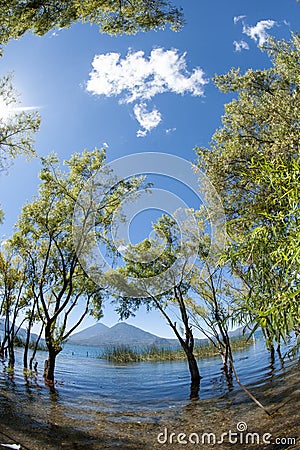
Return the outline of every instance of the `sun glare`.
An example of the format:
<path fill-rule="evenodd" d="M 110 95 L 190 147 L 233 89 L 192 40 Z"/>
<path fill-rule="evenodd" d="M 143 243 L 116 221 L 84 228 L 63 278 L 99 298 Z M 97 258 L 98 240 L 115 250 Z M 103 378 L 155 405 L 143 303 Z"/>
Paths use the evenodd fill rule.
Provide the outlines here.
<path fill-rule="evenodd" d="M 0 120 L 6 122 L 12 114 L 13 111 L 11 107 L 9 107 L 1 98 L 0 100 Z"/>

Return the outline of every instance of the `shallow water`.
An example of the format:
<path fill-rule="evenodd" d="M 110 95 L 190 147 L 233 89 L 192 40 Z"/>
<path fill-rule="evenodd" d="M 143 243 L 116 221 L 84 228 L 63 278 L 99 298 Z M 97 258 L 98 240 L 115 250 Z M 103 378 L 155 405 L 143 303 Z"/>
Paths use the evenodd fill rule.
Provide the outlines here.
<path fill-rule="evenodd" d="M 67 344 L 57 359 L 55 392 L 50 392 L 44 385 L 42 375 L 43 363 L 47 356 L 47 352 L 38 352 L 37 357 L 39 372 L 36 378 L 25 380 L 21 370 L 22 364 L 22 353 L 21 349 L 16 352 L 16 371 L 13 377 L 2 371 L 0 373 L 0 389 L 5 389 L 6 393 L 18 394 L 20 401 L 30 402 L 34 401 L 40 403 L 41 410 L 48 408 L 49 404 L 68 407 L 72 406 L 75 415 L 77 410 L 80 415 L 91 412 L 115 413 L 118 417 L 121 412 L 148 412 L 183 406 L 189 404 L 190 384 L 190 379 L 187 363 L 183 361 L 161 362 L 145 362 L 121 364 L 108 362 L 97 357 L 101 352 L 101 348 L 77 346 Z M 263 339 L 257 339 L 251 347 L 235 353 L 234 357 L 238 373 L 242 382 L 247 386 L 256 387 L 272 383 L 272 378 L 286 370 L 281 365 L 277 358 L 274 366 L 270 367 L 269 354 L 265 349 Z M 222 361 L 219 357 L 199 359 L 199 366 L 202 378 L 200 389 L 200 399 L 216 399 L 221 404 L 228 392 L 228 387 L 220 369 Z M 288 368 L 292 361 L 287 360 L 284 367 Z"/>

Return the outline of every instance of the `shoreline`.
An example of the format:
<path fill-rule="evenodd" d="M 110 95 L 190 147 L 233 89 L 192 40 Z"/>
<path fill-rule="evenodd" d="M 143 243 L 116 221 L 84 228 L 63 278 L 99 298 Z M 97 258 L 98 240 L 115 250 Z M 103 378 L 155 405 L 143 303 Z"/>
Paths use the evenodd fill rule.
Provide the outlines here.
<path fill-rule="evenodd" d="M 260 449 L 300 449 L 299 432 L 300 410 L 299 363 L 296 362 L 283 373 L 274 377 L 273 381 L 263 386 L 252 389 L 248 387 L 273 414 L 270 418 L 252 402 L 243 392 L 236 388 L 231 392 L 219 398 L 193 401 L 187 401 L 186 405 L 157 411 L 113 412 L 97 411 L 96 407 L 92 410 L 86 410 L 83 403 L 81 410 L 71 405 L 63 406 L 54 391 L 49 405 L 43 405 L 43 398 L 36 400 L 32 396 L 32 403 L 21 402 L 16 389 L 0 390 L 1 434 L 1 443 L 19 443 L 24 450 L 77 449 L 81 448 L 98 449 L 120 448 L 125 449 L 153 449 L 166 447 L 173 448 L 214 448 L 207 444 L 181 444 L 170 440 L 171 434 L 197 434 L 200 438 L 205 433 L 216 433 L 218 440 L 222 432 L 236 431 L 239 423 L 245 423 L 249 432 L 259 433 L 260 437 L 267 433 L 272 435 L 273 444 L 259 445 Z M 257 445 L 232 444 L 224 442 L 213 447 L 219 449 L 258 449 Z M 297 437 L 296 445 L 277 445 L 275 439 Z M 162 442 L 167 435 L 167 443 L 161 443 L 157 440 L 159 433 Z M 8 436 L 14 439 L 9 442 Z"/>

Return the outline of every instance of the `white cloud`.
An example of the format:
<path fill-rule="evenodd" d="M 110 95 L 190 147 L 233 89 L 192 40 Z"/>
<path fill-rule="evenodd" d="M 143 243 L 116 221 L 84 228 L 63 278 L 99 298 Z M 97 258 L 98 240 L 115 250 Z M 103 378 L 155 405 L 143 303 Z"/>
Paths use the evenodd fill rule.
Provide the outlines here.
<path fill-rule="evenodd" d="M 208 82 L 202 69 L 196 67 L 191 72 L 187 70 L 186 53 L 180 54 L 177 49 L 165 50 L 161 48 L 155 48 L 151 52 L 148 58 L 143 51 L 130 52 L 122 59 L 120 53 L 108 53 L 95 56 L 92 63 L 93 69 L 90 73 L 86 86 L 87 91 L 95 95 L 102 95 L 108 97 L 114 96 L 119 98 L 119 103 L 129 103 L 140 102 L 134 106 L 134 114 L 143 129 L 138 131 L 138 136 L 144 136 L 161 122 L 162 118 L 160 112 L 155 108 L 149 113 L 145 101 L 149 101 L 159 94 L 166 93 L 173 93 L 182 95 L 189 94 L 193 96 L 204 96 L 204 87 Z"/>
<path fill-rule="evenodd" d="M 185 94 L 189 93 L 195 96 L 200 96 L 204 94 L 203 86 L 208 82 L 204 76 L 204 72 L 199 68 L 195 68 L 191 73 L 187 70 L 185 57 L 186 53 L 180 56 L 177 49 L 169 50 L 165 50 L 161 48 L 157 48 L 152 50 L 149 58 L 146 58 L 143 51 L 129 52 L 125 58 L 121 59 L 119 53 L 108 53 L 95 56 L 92 64 L 93 68 L 87 83 L 87 90 L 93 94 L 104 95 L 109 97 L 125 95 L 121 102 L 129 103 L 139 100 L 149 100 L 158 94 L 166 92 L 173 92 L 177 94 Z"/>
<path fill-rule="evenodd" d="M 138 103 L 140 104 L 135 104 L 133 109 L 135 117 L 143 129 L 137 130 L 137 137 L 145 137 L 149 131 L 158 126 L 162 119 L 161 113 L 155 108 L 150 112 L 147 111 L 147 103 Z"/>
<path fill-rule="evenodd" d="M 170 134 L 176 131 L 176 127 L 171 128 L 167 129 L 166 130 L 166 134 Z"/>
<path fill-rule="evenodd" d="M 267 41 L 268 37 L 266 30 L 270 29 L 277 23 L 274 21 L 269 19 L 267 20 L 258 21 L 256 25 L 252 27 L 245 24 L 243 24 L 243 33 L 245 34 L 255 41 L 261 46 L 262 45 Z"/>
<path fill-rule="evenodd" d="M 235 16 L 233 20 L 234 21 L 234 25 L 235 24 L 241 20 L 247 17 L 244 15 L 238 15 L 240 16 Z"/>
<path fill-rule="evenodd" d="M 242 40 L 240 41 L 235 41 L 233 42 L 235 49 L 236 52 L 241 52 L 243 50 L 249 50 L 249 46 L 248 43 Z"/>
<path fill-rule="evenodd" d="M 109 148 L 109 146 L 107 142 L 103 142 L 102 145 L 104 148 Z"/>

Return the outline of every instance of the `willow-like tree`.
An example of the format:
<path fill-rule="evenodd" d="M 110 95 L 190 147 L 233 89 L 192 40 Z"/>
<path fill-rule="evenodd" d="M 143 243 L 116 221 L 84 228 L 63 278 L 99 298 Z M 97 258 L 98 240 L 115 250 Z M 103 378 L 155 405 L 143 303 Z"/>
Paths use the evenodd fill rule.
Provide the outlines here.
<path fill-rule="evenodd" d="M 222 198 L 228 221 L 228 231 L 230 238 L 229 255 L 234 272 L 241 276 L 248 286 L 248 294 L 241 298 L 241 312 L 249 316 L 252 322 L 263 329 L 266 335 L 268 346 L 272 349 L 274 339 L 279 343 L 292 331 L 299 326 L 299 261 L 298 257 L 299 227 L 298 213 L 299 199 L 298 189 L 300 134 L 300 37 L 295 35 L 289 42 L 270 39 L 265 49 L 271 58 L 272 66 L 265 70 L 248 70 L 244 75 L 234 68 L 225 75 L 216 77 L 215 81 L 221 92 L 237 94 L 237 98 L 225 106 L 225 114 L 222 119 L 223 125 L 214 135 L 210 148 L 198 148 L 199 165 L 208 175 Z"/>
<path fill-rule="evenodd" d="M 143 241 L 136 245 L 127 247 L 124 258 L 124 266 L 112 272 L 108 273 L 106 277 L 108 285 L 113 288 L 117 304 L 116 310 L 122 318 L 127 318 L 135 313 L 142 306 L 149 310 L 158 310 L 174 333 L 186 356 L 191 377 L 191 398 L 198 397 L 201 377 L 196 359 L 194 355 L 194 347 L 195 343 L 189 311 L 190 301 L 189 295 L 190 285 L 188 276 L 191 265 L 192 256 L 198 251 L 198 242 L 190 238 L 188 230 L 191 223 L 188 218 L 193 214 L 190 210 L 188 215 L 181 223 L 180 229 L 175 219 L 164 214 L 152 228 L 156 236 Z M 182 234 L 184 226 L 186 232 L 184 236 Z"/>
<path fill-rule="evenodd" d="M 210 265 L 203 257 L 207 276 L 203 279 L 199 275 L 198 267 L 194 267 L 193 274 L 190 278 L 191 286 L 195 296 L 198 300 L 190 304 L 189 310 L 191 318 L 192 325 L 202 333 L 215 348 L 221 357 L 223 371 L 230 386 L 232 382 L 232 364 L 233 358 L 229 332 L 230 328 L 235 324 L 234 318 L 236 305 L 235 301 L 240 288 L 235 279 L 228 273 L 228 268 L 219 266 Z"/>
<path fill-rule="evenodd" d="M 178 30 L 183 25 L 183 18 L 182 11 L 169 1 L 165 0 L 106 0 L 102 1 L 86 0 L 25 0 L 13 0 L 9 1 L 2 1 L 0 7 L 0 43 L 5 44 L 11 39 L 17 39 L 29 31 L 41 36 L 55 28 L 66 28 L 79 21 L 99 24 L 101 32 L 112 34 L 133 34 L 139 31 L 147 31 L 153 29 L 161 29 L 168 25 L 174 30 Z"/>
<path fill-rule="evenodd" d="M 261 208 L 256 210 L 256 219 L 260 219 L 260 223 L 253 224 L 253 228 L 233 243 L 229 250 L 229 256 L 235 271 L 244 281 L 249 288 L 249 293 L 245 300 L 240 300 L 240 315 L 248 315 L 249 319 L 261 327 L 265 335 L 267 345 L 271 352 L 272 360 L 274 356 L 274 340 L 277 344 L 280 357 L 280 343 L 293 331 L 299 330 L 300 322 L 300 258 L 299 253 L 300 231 L 300 217 L 299 213 L 300 195 L 299 190 L 300 168 L 300 157 L 287 161 L 271 161 L 264 159 L 252 166 L 252 180 L 260 185 L 268 194 L 267 198 L 258 194 L 257 201 L 261 200 Z"/>
<path fill-rule="evenodd" d="M 32 202 L 25 205 L 17 224 L 18 230 L 13 238 L 15 245 L 26 250 L 31 261 L 31 274 L 35 281 L 35 286 L 32 290 L 34 296 L 37 300 L 37 308 L 40 319 L 44 323 L 46 345 L 48 349 L 48 359 L 46 363 L 44 376 L 47 381 L 53 384 L 56 358 L 62 348 L 63 343 L 82 321 L 86 314 L 94 312 L 93 303 L 97 304 L 97 318 L 101 317 L 101 303 L 103 292 L 102 287 L 94 283 L 80 266 L 78 257 L 80 250 L 73 242 L 72 234 L 74 205 L 78 196 L 86 181 L 97 171 L 98 175 L 102 172 L 103 182 L 108 188 L 107 194 L 100 205 L 93 212 L 95 216 L 95 231 L 104 241 L 105 229 L 123 197 L 132 187 L 134 183 L 127 182 L 116 184 L 107 172 L 105 166 L 105 152 L 100 150 L 72 155 L 71 160 L 64 162 L 69 170 L 63 171 L 59 166 L 59 161 L 55 155 L 43 159 L 43 168 L 40 175 L 41 182 L 38 195 Z M 90 204 L 84 205 L 91 214 Z M 81 237 L 83 242 L 85 238 L 84 232 Z"/>
<path fill-rule="evenodd" d="M 2 246 L 0 254 L 0 317 L 2 316 L 4 320 L 4 333 L 3 340 L 0 347 L 0 355 L 4 355 L 4 350 L 8 349 L 8 367 L 12 370 L 14 369 L 15 357 L 14 347 L 18 332 L 24 320 L 17 326 L 16 322 L 21 319 L 21 315 L 25 308 L 29 303 L 27 292 L 29 283 L 27 277 L 28 269 L 26 261 L 15 250 L 7 240 Z"/>

